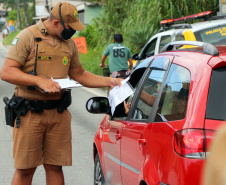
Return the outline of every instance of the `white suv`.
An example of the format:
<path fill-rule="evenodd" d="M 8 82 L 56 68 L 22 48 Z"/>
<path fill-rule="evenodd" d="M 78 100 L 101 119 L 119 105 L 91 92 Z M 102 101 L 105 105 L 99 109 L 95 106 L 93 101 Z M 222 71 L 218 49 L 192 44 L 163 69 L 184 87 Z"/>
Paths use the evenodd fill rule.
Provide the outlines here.
<path fill-rule="evenodd" d="M 226 21 L 225 16 L 214 16 L 210 17 L 211 11 L 206 11 L 208 12 L 204 12 L 180 18 L 174 19 L 165 20 L 161 21 L 161 28 L 158 33 L 151 37 L 140 52 L 133 55 L 133 60 L 136 60 L 136 64 L 133 66 L 135 67 L 143 60 L 153 55 L 160 53 L 161 49 L 168 43 L 174 41 L 179 41 L 183 40 L 190 41 L 199 41 L 213 44 L 214 45 L 226 45 Z M 191 24 L 186 23 L 178 24 L 178 22 L 183 22 L 189 20 L 195 19 L 199 19 L 202 18 L 203 20 L 197 23 Z"/>

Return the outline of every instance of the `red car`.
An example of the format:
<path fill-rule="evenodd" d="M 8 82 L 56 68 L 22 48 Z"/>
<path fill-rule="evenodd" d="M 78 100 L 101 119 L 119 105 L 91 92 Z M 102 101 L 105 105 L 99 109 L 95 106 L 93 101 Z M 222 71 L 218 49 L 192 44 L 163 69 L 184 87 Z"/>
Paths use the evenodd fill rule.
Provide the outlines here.
<path fill-rule="evenodd" d="M 95 136 L 93 146 L 93 151 L 95 164 L 94 171 L 94 184 L 97 185 L 106 183 L 114 185 L 201 185 L 202 173 L 209 146 L 214 137 L 214 132 L 221 125 L 226 123 L 226 46 L 215 46 L 206 43 L 193 41 L 180 41 L 167 44 L 163 49 L 162 53 L 144 60 L 133 72 L 130 77 L 129 82 L 134 89 L 134 94 L 126 99 L 127 105 L 131 103 L 128 114 L 125 113 L 125 106 L 123 102 L 117 106 L 113 115 L 111 115 L 109 103 L 107 97 L 95 97 L 88 100 L 86 107 L 89 112 L 94 113 L 105 113 L 107 114 L 100 124 Z M 178 45 L 193 45 L 196 47 L 180 47 Z"/>

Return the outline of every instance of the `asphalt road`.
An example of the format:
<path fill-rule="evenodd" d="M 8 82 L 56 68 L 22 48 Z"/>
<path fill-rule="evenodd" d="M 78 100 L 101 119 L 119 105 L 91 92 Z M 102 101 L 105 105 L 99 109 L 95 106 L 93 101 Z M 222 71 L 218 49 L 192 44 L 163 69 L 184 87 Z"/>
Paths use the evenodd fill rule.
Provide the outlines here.
<path fill-rule="evenodd" d="M 93 89 L 82 87 L 72 89 L 72 104 L 69 109 L 72 115 L 72 134 L 73 156 L 73 165 L 70 167 L 63 167 L 65 178 L 65 185 L 93 185 L 93 153 L 92 155 L 93 148 L 92 148 L 94 136 L 100 122 L 103 119 L 104 115 L 91 114 L 86 111 L 85 106 L 86 102 L 90 97 L 99 96 L 106 96 L 105 92 L 99 89 Z M 14 90 L 14 86 L 5 82 L 0 80 L 0 147 L 0 185 L 10 185 L 14 171 L 13 165 L 12 146 L 13 146 L 12 139 L 12 128 L 5 125 L 4 104 L 2 100 L 3 96 L 6 95 L 10 97 L 12 96 Z M 36 171 L 34 176 L 32 185 L 45 185 L 45 173 L 43 169 L 43 166 L 39 166 Z M 8 50 L 2 46 L 2 39 L 0 35 L 0 68 L 2 68 L 3 63 Z"/>

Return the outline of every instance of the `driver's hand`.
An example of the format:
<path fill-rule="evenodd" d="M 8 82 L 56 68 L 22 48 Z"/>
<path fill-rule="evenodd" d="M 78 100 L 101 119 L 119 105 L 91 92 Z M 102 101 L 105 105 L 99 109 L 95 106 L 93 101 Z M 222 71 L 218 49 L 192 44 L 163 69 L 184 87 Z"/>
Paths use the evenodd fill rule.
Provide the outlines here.
<path fill-rule="evenodd" d="M 132 103 L 128 103 L 128 105 L 125 100 L 124 102 L 125 114 L 128 114 L 131 104 Z"/>

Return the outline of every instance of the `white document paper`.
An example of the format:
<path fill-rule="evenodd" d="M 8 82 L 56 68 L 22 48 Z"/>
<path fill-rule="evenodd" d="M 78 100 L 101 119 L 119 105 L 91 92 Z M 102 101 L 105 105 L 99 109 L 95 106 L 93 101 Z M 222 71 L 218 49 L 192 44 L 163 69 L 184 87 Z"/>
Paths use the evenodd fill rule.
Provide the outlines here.
<path fill-rule="evenodd" d="M 53 81 L 58 82 L 59 86 L 60 84 L 61 89 L 70 88 L 79 87 L 83 86 L 82 85 L 75 81 L 68 78 L 63 78 L 65 79 L 52 79 Z"/>
<path fill-rule="evenodd" d="M 134 93 L 134 88 L 128 83 L 130 82 L 126 82 L 130 79 L 128 78 L 126 79 L 121 82 L 122 86 L 121 87 L 117 86 L 113 88 L 110 92 L 108 97 L 111 108 L 111 112 L 113 116 L 115 109 L 115 108 L 118 104 L 122 103 L 125 99 Z"/>

